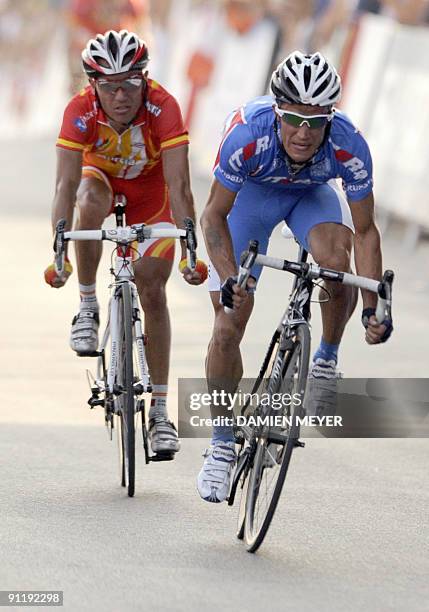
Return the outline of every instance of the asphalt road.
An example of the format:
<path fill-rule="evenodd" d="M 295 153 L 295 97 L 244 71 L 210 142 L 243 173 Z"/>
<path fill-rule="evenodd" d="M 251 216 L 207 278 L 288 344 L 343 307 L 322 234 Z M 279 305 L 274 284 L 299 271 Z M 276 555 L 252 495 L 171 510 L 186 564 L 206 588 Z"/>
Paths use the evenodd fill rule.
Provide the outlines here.
<path fill-rule="evenodd" d="M 88 390 L 84 370 L 92 366 L 91 360 L 76 358 L 68 347 L 69 323 L 77 305 L 76 277 L 60 292 L 43 285 L 42 271 L 50 259 L 49 207 L 53 189 L 54 159 L 49 141 L 12 143 L 4 146 L 0 164 L 6 180 L 2 182 L 2 259 L 7 268 L 0 309 L 3 324 L 0 363 L 2 398 L 0 439 L 1 461 L 0 590 L 63 589 L 66 611 L 173 610 L 293 609 L 327 611 L 377 611 L 428 610 L 428 443 L 426 439 L 309 440 L 305 449 L 296 451 L 281 502 L 264 545 L 256 555 L 249 555 L 235 536 L 236 508 L 204 503 L 196 494 L 195 481 L 206 440 L 185 440 L 175 462 L 145 466 L 140 453 L 136 497 L 129 500 L 119 485 L 115 443 L 108 442 L 101 413 L 87 409 Z M 350 324 L 341 351 L 341 366 L 350 377 L 427 377 L 428 247 L 423 243 L 415 253 L 402 250 L 403 230 L 393 225 L 385 235 L 385 266 L 395 269 L 395 334 L 386 346 L 369 347 L 364 343 L 358 316 Z M 188 288 L 176 274 L 170 282 L 169 294 L 173 331 L 170 413 L 177 416 L 177 377 L 202 377 L 212 317 L 205 288 Z M 267 271 L 261 281 L 254 316 L 245 340 L 245 367 L 249 377 L 256 372 L 272 327 L 276 324 L 291 281 Z M 295 246 L 276 235 L 270 253 L 293 258 Z M 198 208 L 203 207 L 208 182 L 194 178 Z M 99 281 L 101 302 L 107 299 L 107 261 L 105 257 Z M 313 336 L 318 339 L 321 324 L 315 307 Z"/>

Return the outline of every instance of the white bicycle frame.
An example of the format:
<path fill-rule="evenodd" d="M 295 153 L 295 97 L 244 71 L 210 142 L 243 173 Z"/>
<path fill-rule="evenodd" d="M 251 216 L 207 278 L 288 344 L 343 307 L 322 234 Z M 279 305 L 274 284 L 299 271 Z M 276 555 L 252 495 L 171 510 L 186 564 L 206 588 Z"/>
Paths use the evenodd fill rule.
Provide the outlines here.
<path fill-rule="evenodd" d="M 133 333 L 133 340 L 137 349 L 138 379 L 133 385 L 139 388 L 141 393 L 151 392 L 150 377 L 146 359 L 143 333 L 137 289 L 133 279 L 132 256 L 120 254 L 117 249 L 114 269 L 112 273 L 115 279 L 111 286 L 112 292 L 109 302 L 107 323 L 99 350 L 100 354 L 97 361 L 97 376 L 95 383 L 100 392 L 107 392 L 115 398 L 115 381 L 118 364 L 119 352 L 121 339 L 119 326 L 120 316 L 120 293 L 118 289 L 124 284 L 128 284 L 131 290 L 133 317 L 132 321 Z M 64 240 L 107 240 L 117 243 L 120 248 L 125 249 L 140 235 L 143 239 L 158 238 L 186 238 L 186 230 L 182 230 L 170 228 L 153 228 L 149 226 L 127 226 L 109 230 L 81 230 L 64 232 Z M 110 339 L 111 349 L 109 363 L 106 367 L 107 375 L 107 381 L 104 380 L 104 352 Z M 188 251 L 188 266 L 191 266 Z"/>

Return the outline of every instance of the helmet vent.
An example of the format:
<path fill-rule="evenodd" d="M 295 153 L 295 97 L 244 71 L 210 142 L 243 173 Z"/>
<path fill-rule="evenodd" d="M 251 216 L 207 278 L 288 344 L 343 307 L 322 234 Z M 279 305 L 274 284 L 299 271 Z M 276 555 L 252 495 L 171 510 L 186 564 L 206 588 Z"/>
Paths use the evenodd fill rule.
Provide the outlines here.
<path fill-rule="evenodd" d="M 311 69 L 309 66 L 305 66 L 304 69 L 304 86 L 306 90 L 308 90 L 311 78 Z"/>
<path fill-rule="evenodd" d="M 125 63 L 131 62 L 134 56 L 135 52 L 132 50 L 131 50 L 125 54 L 123 61 Z"/>
<path fill-rule="evenodd" d="M 287 82 L 288 88 L 292 94 L 294 96 L 299 97 L 299 92 L 293 83 L 290 79 L 287 79 Z"/>

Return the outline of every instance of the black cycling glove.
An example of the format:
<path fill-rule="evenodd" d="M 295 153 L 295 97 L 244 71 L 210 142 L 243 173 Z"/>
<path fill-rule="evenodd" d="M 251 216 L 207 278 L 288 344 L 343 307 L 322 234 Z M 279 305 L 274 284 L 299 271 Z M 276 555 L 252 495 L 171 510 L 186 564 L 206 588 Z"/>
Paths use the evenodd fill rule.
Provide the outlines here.
<path fill-rule="evenodd" d="M 391 320 L 386 319 L 381 323 L 387 327 L 383 335 L 380 339 L 380 343 L 383 343 L 387 341 L 392 333 L 393 329 L 393 324 Z M 362 312 L 362 323 L 366 330 L 369 325 L 369 321 L 370 317 L 376 313 L 376 308 L 365 308 Z"/>
<path fill-rule="evenodd" d="M 227 278 L 224 282 L 221 287 L 220 302 L 223 306 L 233 309 L 233 294 L 234 296 L 233 287 L 236 283 L 237 285 L 238 276 L 233 276 Z"/>

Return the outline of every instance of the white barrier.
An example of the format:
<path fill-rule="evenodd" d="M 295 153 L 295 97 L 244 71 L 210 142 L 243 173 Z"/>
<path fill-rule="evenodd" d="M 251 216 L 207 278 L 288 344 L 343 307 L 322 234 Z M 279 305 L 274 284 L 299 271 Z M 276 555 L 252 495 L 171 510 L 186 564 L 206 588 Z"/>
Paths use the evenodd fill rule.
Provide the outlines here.
<path fill-rule="evenodd" d="M 0 96 L 0 139 L 9 140 L 17 140 L 50 136 L 55 137 L 59 130 L 64 109 L 68 99 L 68 85 L 69 77 L 66 52 L 65 36 L 62 30 L 58 29 L 52 39 L 50 47 L 46 54 L 46 62 L 33 74 L 28 75 L 11 66 L 2 68 L 2 96 Z M 18 112 L 15 90 L 15 83 L 18 79 L 20 87 L 25 87 L 25 111 Z"/>
<path fill-rule="evenodd" d="M 379 206 L 409 222 L 429 228 L 429 66 L 429 29 L 399 25 L 386 18 L 366 15 L 361 22 L 348 73 L 342 107 L 363 132 L 370 145 L 374 162 L 375 195 Z"/>

